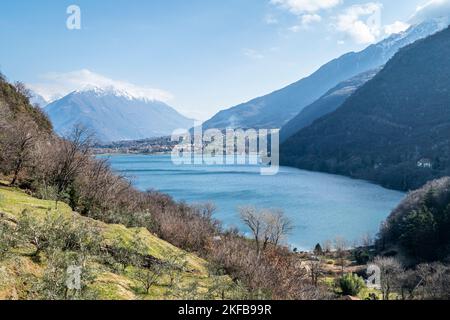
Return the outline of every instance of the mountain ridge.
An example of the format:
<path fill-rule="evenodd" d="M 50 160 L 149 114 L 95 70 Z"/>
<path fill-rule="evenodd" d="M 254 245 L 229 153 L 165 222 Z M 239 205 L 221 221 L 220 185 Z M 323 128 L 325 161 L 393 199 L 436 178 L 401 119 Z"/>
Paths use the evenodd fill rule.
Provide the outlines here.
<path fill-rule="evenodd" d="M 283 143 L 285 141 L 290 137 L 302 129 L 310 125 L 318 119 L 338 109 L 345 101 L 348 98 L 359 88 L 376 75 L 381 69 L 376 69 L 365 72 L 354 77 L 339 84 L 313 103 L 306 107 L 295 117 L 284 126 L 280 132 L 280 138 Z"/>
<path fill-rule="evenodd" d="M 80 124 L 93 131 L 101 142 L 135 140 L 170 135 L 174 130 L 190 128 L 194 121 L 185 117 L 164 102 L 135 96 L 125 91 L 110 87 L 105 88 L 93 86 L 89 86 L 72 92 L 60 99 L 49 104 L 45 109 L 51 120 L 57 133 L 61 135 L 67 134 L 75 125 Z"/>
<path fill-rule="evenodd" d="M 258 129 L 281 128 L 302 111 L 306 107 L 318 99 L 329 90 L 342 82 L 362 73 L 382 66 L 401 48 L 417 40 L 439 31 L 446 26 L 441 19 L 432 19 L 412 27 L 403 33 L 392 36 L 368 47 L 360 52 L 350 52 L 328 62 L 311 75 L 283 88 L 268 94 L 219 112 L 203 124 L 204 129 L 216 128 L 220 129 L 231 128 L 253 128 Z"/>
<path fill-rule="evenodd" d="M 359 89 L 336 111 L 319 119 L 312 125 L 300 131 L 281 145 L 281 162 L 285 165 L 311 170 L 340 174 L 369 180 L 390 188 L 404 190 L 417 189 L 427 181 L 450 174 L 450 113 L 447 108 L 450 103 L 450 81 L 448 77 L 450 70 L 450 27 L 443 31 L 416 42 L 400 50 L 375 77 Z"/>

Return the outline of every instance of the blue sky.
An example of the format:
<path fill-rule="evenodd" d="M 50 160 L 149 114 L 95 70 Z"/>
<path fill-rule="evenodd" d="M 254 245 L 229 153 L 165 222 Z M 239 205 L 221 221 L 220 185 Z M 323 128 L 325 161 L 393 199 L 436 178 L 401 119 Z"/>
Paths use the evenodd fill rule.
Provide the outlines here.
<path fill-rule="evenodd" d="M 205 119 L 220 110 L 281 88 L 309 74 L 326 62 L 346 52 L 359 50 L 391 33 L 407 27 L 418 7 L 426 4 L 431 0 L 391 0 L 369 1 L 340 0 L 79 0 L 17 0 L 0 3 L 0 69 L 11 80 L 23 81 L 47 97 L 63 94 L 86 82 L 116 84 L 166 101 L 185 114 L 198 119 Z M 81 30 L 66 29 L 67 7 L 74 4 L 81 8 Z M 371 25 L 370 18 L 380 11 L 379 23 Z M 440 5 L 448 0 L 433 0 Z"/>

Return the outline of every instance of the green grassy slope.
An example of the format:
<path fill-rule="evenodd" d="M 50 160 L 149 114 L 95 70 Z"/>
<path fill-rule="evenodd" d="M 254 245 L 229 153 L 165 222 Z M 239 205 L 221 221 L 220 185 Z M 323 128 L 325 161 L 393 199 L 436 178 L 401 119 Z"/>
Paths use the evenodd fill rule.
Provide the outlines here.
<path fill-rule="evenodd" d="M 145 252 L 139 253 L 148 255 L 164 263 L 171 257 L 181 257 L 183 266 L 170 271 L 176 273 L 176 289 L 168 284 L 171 276 L 163 274 L 158 281 L 150 290 L 150 294 L 143 293 L 133 276 L 133 268 L 129 267 L 121 272 L 115 272 L 103 265 L 94 264 L 90 266 L 94 271 L 95 279 L 91 286 L 100 299 L 170 299 L 187 298 L 183 294 L 188 294 L 192 298 L 217 298 L 219 294 L 214 293 L 215 288 L 231 285 L 231 280 L 227 277 L 212 276 L 208 273 L 206 261 L 192 254 L 187 253 L 158 238 L 145 229 L 130 229 L 120 225 L 110 225 L 94 220 L 83 217 L 73 212 L 65 203 L 60 203 L 57 209 L 54 201 L 39 200 L 28 195 L 21 190 L 0 185 L 0 219 L 12 224 L 16 223 L 25 209 L 37 218 L 44 218 L 49 214 L 60 214 L 96 227 L 101 233 L 102 245 L 110 247 L 118 247 L 122 246 L 129 249 L 134 235 L 138 233 L 145 246 Z M 23 299 L 27 289 L 27 277 L 41 277 L 46 266 L 45 258 L 40 262 L 36 262 L 30 257 L 29 248 L 14 249 L 12 255 L 0 262 L 0 299 Z"/>

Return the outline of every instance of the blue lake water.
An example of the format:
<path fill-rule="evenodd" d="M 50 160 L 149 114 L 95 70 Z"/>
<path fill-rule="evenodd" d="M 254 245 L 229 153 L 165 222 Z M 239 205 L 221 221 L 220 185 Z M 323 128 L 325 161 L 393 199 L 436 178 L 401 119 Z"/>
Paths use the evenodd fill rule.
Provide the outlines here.
<path fill-rule="evenodd" d="M 288 239 L 290 244 L 300 249 L 309 250 L 320 242 L 341 236 L 352 242 L 359 240 L 366 233 L 374 235 L 378 232 L 380 225 L 404 197 L 403 193 L 385 189 L 367 182 L 334 175 L 304 171 L 292 168 L 282 167 L 278 175 L 272 176 L 261 176 L 258 167 L 248 165 L 234 166 L 199 166 L 189 165 L 177 166 L 172 163 L 170 155 L 115 155 L 111 156 L 101 156 L 108 158 L 114 170 L 129 177 L 137 188 L 143 190 L 154 189 L 171 195 L 174 199 L 191 203 L 213 202 L 217 208 L 216 218 L 222 221 L 225 226 L 234 226 L 244 230 L 239 220 L 238 207 L 250 205 L 262 208 L 281 208 L 294 221 L 295 229 Z"/>

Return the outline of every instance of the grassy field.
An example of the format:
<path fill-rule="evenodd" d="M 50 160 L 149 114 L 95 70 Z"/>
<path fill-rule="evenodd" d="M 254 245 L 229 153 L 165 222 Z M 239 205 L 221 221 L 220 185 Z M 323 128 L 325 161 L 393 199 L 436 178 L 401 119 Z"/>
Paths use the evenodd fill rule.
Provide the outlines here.
<path fill-rule="evenodd" d="M 169 299 L 220 298 L 222 289 L 233 284 L 227 276 L 213 276 L 209 274 L 206 261 L 192 254 L 183 251 L 160 239 L 145 229 L 132 229 L 119 225 L 111 225 L 83 217 L 73 212 L 65 203 L 59 203 L 57 209 L 54 201 L 40 200 L 28 195 L 21 190 L 0 185 L 0 218 L 11 223 L 16 223 L 25 210 L 37 218 L 43 219 L 50 214 L 60 214 L 96 227 L 100 232 L 102 241 L 105 246 L 112 246 L 130 248 L 133 237 L 138 234 L 144 245 L 144 253 L 164 263 L 173 257 L 178 257 L 181 267 L 177 267 L 160 276 L 156 284 L 151 287 L 150 294 L 145 293 L 133 276 L 136 270 L 129 266 L 120 272 L 115 272 L 101 264 L 93 263 L 90 267 L 94 272 L 94 280 L 91 285 L 100 299 Z M 7 258 L 0 262 L 0 299 L 22 299 L 27 291 L 27 278 L 32 277 L 37 278 L 41 277 L 45 269 L 45 258 L 42 263 L 34 261 L 30 255 L 30 248 L 17 248 Z M 173 285 L 173 279 L 176 279 L 176 286 Z"/>

